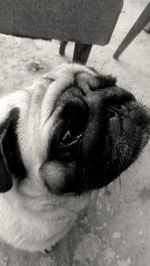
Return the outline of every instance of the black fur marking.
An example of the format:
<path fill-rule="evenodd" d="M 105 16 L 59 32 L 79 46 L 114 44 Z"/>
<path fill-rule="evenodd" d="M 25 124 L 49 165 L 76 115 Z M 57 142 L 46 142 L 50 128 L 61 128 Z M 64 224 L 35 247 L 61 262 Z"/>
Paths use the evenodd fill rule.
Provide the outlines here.
<path fill-rule="evenodd" d="M 12 185 L 12 176 L 18 180 L 16 181 L 20 181 L 25 178 L 26 174 L 26 171 L 22 161 L 19 147 L 18 142 L 16 130 L 17 124 L 17 122 L 19 118 L 19 110 L 15 107 L 9 114 L 8 118 L 5 121 L 0 127 L 1 146 L 0 157 L 0 164 L 1 168 L 0 177 L 0 192 L 4 192 L 10 189 Z M 4 181 L 5 179 L 5 185 L 4 183 L 3 185 Z"/>
<path fill-rule="evenodd" d="M 93 74 L 96 74 L 95 78 L 98 79 L 99 86 L 97 87 L 90 87 L 90 90 L 94 91 L 96 90 L 112 87 L 116 86 L 116 82 L 117 82 L 116 78 L 110 75 L 104 75 L 99 73 L 96 69 L 92 67 L 89 67 L 87 68 L 93 72 Z M 79 72 L 74 75 L 74 86 L 77 86 L 78 88 L 78 74 L 86 73 L 82 71 Z M 85 96 L 85 93 L 84 94 Z"/>
<path fill-rule="evenodd" d="M 99 75 L 98 77 L 100 85 L 99 84 L 99 89 L 101 89 L 115 86 L 116 84 L 116 78 L 111 76 L 112 75 Z"/>
<path fill-rule="evenodd" d="M 5 192 L 9 190 L 12 186 L 12 182 L 11 173 L 10 174 L 9 170 L 7 166 L 7 163 L 4 156 L 2 145 L 0 143 L 0 192 Z"/>
<path fill-rule="evenodd" d="M 137 102 L 132 94 L 116 86 L 114 87 L 107 88 L 104 90 L 97 90 L 93 92 L 93 103 L 91 103 L 91 112 L 89 111 L 89 118 L 84 129 L 82 141 L 76 146 L 77 150 L 61 150 L 58 152 L 55 142 L 51 151 L 51 156 L 50 160 L 53 160 L 64 164 L 65 179 L 63 185 L 61 185 L 57 191 L 51 191 L 58 194 L 69 193 L 71 192 L 79 195 L 84 192 L 103 187 L 107 185 L 119 176 L 124 171 L 136 160 L 150 136 L 150 116 L 146 109 Z M 71 113 L 67 108 L 64 119 L 64 121 L 67 113 L 71 121 L 73 113 L 76 113 L 76 105 L 72 107 L 75 110 Z M 109 116 L 110 110 L 114 112 L 114 116 Z M 71 169 L 69 166 L 72 161 Z M 64 162 L 64 157 L 65 159 L 65 165 Z"/>
<path fill-rule="evenodd" d="M 96 90 L 99 89 L 107 88 L 111 87 L 116 86 L 117 79 L 111 75 L 105 75 L 101 74 L 93 67 L 88 67 L 88 69 L 89 69 L 95 73 L 96 75 L 97 73 L 97 77 L 99 81 L 99 85 L 100 84 L 98 88 L 95 88 Z M 93 91 L 95 89 L 93 88 L 92 88 Z"/>

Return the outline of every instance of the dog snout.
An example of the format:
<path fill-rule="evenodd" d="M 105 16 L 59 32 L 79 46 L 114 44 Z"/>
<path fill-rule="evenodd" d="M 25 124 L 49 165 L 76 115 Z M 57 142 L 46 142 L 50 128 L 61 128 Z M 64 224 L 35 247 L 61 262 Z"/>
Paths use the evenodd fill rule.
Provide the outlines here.
<path fill-rule="evenodd" d="M 134 131 L 135 126 L 138 130 L 142 130 L 142 132 L 146 132 L 147 138 L 148 139 L 149 138 L 150 130 L 149 131 L 150 125 L 150 112 L 148 108 L 139 103 L 136 99 L 130 92 L 116 86 L 114 87 L 107 88 L 101 92 L 103 95 L 101 98 L 101 105 L 103 110 L 103 114 L 109 126 L 111 132 L 111 136 L 115 138 L 119 135 L 121 135 L 124 129 L 126 133 L 127 132 L 131 132 Z"/>
<path fill-rule="evenodd" d="M 112 107 L 113 106 L 117 108 L 118 110 L 120 109 L 128 103 L 135 101 L 136 101 L 135 97 L 129 92 L 123 89 L 116 86 L 117 87 L 105 88 L 107 89 L 103 91 L 103 104 L 108 107 Z"/>

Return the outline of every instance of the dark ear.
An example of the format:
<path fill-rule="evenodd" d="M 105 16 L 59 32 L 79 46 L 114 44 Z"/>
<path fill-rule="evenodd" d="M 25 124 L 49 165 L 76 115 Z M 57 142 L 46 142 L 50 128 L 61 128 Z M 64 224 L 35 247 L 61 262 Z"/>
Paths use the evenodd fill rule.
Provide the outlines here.
<path fill-rule="evenodd" d="M 25 177 L 26 174 L 21 157 L 20 151 L 18 143 L 17 132 L 16 133 L 17 124 L 19 117 L 19 109 L 15 108 L 10 111 L 10 112 L 7 118 L 0 126 L 0 192 L 5 192 L 11 189 L 12 185 L 13 185 L 13 181 L 12 177 L 16 178 L 19 180 Z"/>
<path fill-rule="evenodd" d="M 101 74 L 93 67 L 87 67 L 96 74 L 97 74 L 100 84 L 100 88 L 99 86 L 100 89 L 110 87 L 116 86 L 116 82 L 117 82 L 116 78 L 110 75 L 105 75 Z"/>
<path fill-rule="evenodd" d="M 116 86 L 116 82 L 117 82 L 116 78 L 110 75 L 104 75 L 100 74 L 102 75 L 99 74 L 100 88 L 100 89 L 105 88 Z"/>

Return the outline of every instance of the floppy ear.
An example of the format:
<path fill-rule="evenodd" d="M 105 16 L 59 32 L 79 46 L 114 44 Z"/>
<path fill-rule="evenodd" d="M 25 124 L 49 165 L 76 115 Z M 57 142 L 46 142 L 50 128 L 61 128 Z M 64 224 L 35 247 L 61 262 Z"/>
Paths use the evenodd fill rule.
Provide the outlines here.
<path fill-rule="evenodd" d="M 25 169 L 23 165 L 19 148 L 17 134 L 16 129 L 17 131 L 17 124 L 19 117 L 19 110 L 18 108 L 14 108 L 9 112 L 8 116 L 3 123 L 0 124 L 0 192 L 5 192 L 11 189 L 12 185 L 13 185 L 13 181 L 12 177 L 16 178 L 19 180 L 25 177 L 26 174 Z"/>
<path fill-rule="evenodd" d="M 99 87 L 100 89 L 108 87 L 112 87 L 115 86 L 117 81 L 116 78 L 110 75 L 105 75 L 101 74 L 93 67 L 88 67 L 88 69 L 89 69 L 95 73 L 95 75 L 96 73 L 100 82 L 100 86 Z"/>

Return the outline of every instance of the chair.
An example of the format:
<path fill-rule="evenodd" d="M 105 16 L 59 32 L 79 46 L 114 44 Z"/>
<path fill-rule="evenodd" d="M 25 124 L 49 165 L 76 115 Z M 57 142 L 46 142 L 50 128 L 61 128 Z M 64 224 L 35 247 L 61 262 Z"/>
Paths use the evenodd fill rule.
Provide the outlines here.
<path fill-rule="evenodd" d="M 109 41 L 123 5 L 123 0 L 71 0 L 31 0 L 0 0 L 0 32 L 6 34 L 10 34 L 18 36 L 34 38 L 51 39 L 57 39 L 67 41 L 72 41 L 76 43 L 73 58 L 74 61 L 78 61 L 82 63 L 86 63 L 92 46 L 93 44 L 106 45 Z"/>

